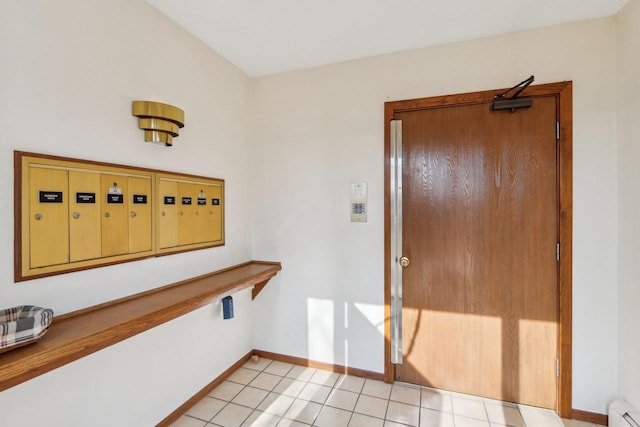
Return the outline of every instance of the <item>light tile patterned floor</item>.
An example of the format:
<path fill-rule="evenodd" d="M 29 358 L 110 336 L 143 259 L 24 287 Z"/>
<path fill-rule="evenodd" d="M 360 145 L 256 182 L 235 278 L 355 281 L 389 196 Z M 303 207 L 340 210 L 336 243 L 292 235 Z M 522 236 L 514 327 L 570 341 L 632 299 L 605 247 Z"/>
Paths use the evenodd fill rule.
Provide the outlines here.
<path fill-rule="evenodd" d="M 552 411 L 398 383 L 392 385 L 377 381 L 261 358 L 256 362 L 250 360 L 174 423 L 173 427 L 209 427 L 213 426 L 232 427 L 296 427 L 300 426 L 337 427 L 526 427 L 598 427 L 594 424 L 561 419 Z"/>

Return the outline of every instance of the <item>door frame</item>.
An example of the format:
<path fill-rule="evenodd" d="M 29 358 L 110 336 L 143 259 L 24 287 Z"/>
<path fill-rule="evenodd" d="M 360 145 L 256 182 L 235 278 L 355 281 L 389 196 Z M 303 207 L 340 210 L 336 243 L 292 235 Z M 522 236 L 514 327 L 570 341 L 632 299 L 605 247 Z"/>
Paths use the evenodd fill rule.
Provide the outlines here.
<path fill-rule="evenodd" d="M 557 101 L 557 120 L 559 124 L 559 135 L 557 155 L 558 197 L 558 229 L 560 252 L 558 267 L 558 328 L 557 347 L 560 373 L 558 378 L 557 401 L 556 407 L 558 415 L 565 418 L 571 418 L 572 404 L 572 217 L 573 211 L 572 170 L 572 81 L 529 86 L 521 95 L 530 97 L 555 96 Z M 393 383 L 395 378 L 395 367 L 391 362 L 391 217 L 390 170 L 391 164 L 390 123 L 396 113 L 434 108 L 469 105 L 491 102 L 496 94 L 503 92 L 508 88 L 494 90 L 389 102 L 385 102 L 384 169 L 385 173 L 384 190 L 384 201 L 385 205 L 384 218 L 385 249 L 384 282 L 385 319 L 384 323 L 385 339 L 384 355 L 385 360 L 384 377 L 385 382 Z"/>

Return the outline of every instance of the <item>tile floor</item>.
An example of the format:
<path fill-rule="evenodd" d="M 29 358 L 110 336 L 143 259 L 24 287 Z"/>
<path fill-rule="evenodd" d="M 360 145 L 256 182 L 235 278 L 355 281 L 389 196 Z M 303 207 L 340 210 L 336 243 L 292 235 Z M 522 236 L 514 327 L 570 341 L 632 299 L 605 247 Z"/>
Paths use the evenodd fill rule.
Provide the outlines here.
<path fill-rule="evenodd" d="M 552 411 L 398 383 L 392 385 L 379 381 L 344 375 L 324 370 L 300 366 L 261 358 L 256 362 L 250 360 L 176 421 L 172 427 L 209 427 L 213 426 L 232 427 L 302 427 L 311 425 L 321 427 L 490 427 L 598 427 L 594 424 L 561 419 Z"/>

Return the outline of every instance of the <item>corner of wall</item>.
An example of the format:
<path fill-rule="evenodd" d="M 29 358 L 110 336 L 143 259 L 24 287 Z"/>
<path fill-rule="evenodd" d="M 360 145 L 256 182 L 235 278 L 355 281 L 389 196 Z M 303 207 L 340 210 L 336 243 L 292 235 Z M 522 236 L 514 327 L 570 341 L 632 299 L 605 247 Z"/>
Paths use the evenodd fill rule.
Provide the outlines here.
<path fill-rule="evenodd" d="M 640 209 L 640 197 L 637 190 L 637 184 L 640 180 L 640 171 L 637 166 L 640 161 L 640 148 L 637 143 L 640 138 L 640 125 L 637 120 L 640 115 L 640 85 L 637 80 L 640 73 L 640 59 L 637 54 L 640 50 L 640 0 L 630 0 L 617 15 L 617 31 L 616 72 L 617 82 L 618 182 L 619 224 L 618 233 L 619 269 L 618 352 L 618 373 L 619 395 L 637 408 L 640 408 L 640 367 L 637 362 L 640 358 L 640 331 L 637 327 L 640 322 L 640 313 L 637 305 L 640 300 L 640 291 L 638 284 L 640 277 L 640 267 L 637 261 L 637 255 L 640 251 L 640 225 L 636 214 Z"/>

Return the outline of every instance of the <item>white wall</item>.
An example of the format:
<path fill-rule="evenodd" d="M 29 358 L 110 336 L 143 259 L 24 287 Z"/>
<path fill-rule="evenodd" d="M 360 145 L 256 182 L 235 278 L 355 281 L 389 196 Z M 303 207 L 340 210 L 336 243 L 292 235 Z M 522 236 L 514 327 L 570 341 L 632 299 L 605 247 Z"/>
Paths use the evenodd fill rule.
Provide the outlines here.
<path fill-rule="evenodd" d="M 29 303 L 53 308 L 58 315 L 249 260 L 250 256 L 250 181 L 247 170 L 250 153 L 248 136 L 251 81 L 234 67 L 141 0 L 66 0 L 61 2 L 28 0 L 3 2 L 0 18 L 0 130 L 0 182 L 0 223 L 6 226 L 0 242 L 0 308 Z M 13 149 L 218 177 L 226 180 L 226 246 L 129 263 L 13 284 Z M 16 388 L 0 394 L 0 414 L 9 408 L 37 414 L 41 405 L 50 422 L 65 416 L 68 405 L 56 409 L 47 405 L 46 399 L 24 398 L 24 391 L 40 388 L 69 398 L 78 412 L 82 406 L 97 409 L 98 401 L 80 385 L 101 384 L 98 395 L 120 402 L 137 402 L 136 415 L 147 421 L 128 425 L 149 425 L 162 419 L 252 348 L 247 319 L 219 326 L 209 308 L 187 317 L 199 321 L 189 324 L 187 319 L 159 328 Z M 137 99 L 167 102 L 185 110 L 186 124 L 171 148 L 144 142 L 144 136 L 131 112 L 131 101 Z M 181 367 L 180 381 L 148 381 L 160 372 L 172 373 L 178 363 Z M 217 354 L 223 348 L 219 341 L 231 331 L 237 336 L 226 354 Z M 113 412 L 94 411 L 107 425 Z M 184 325 L 189 333 L 176 335 L 177 324 Z M 147 347 L 153 351 L 138 361 Z M 144 369 L 145 360 L 153 363 Z M 124 420 L 110 425 L 125 425 Z"/>
<path fill-rule="evenodd" d="M 256 300 L 253 341 L 256 348 L 379 372 L 383 372 L 383 194 L 383 102 L 497 88 L 513 85 L 534 73 L 537 83 L 572 80 L 574 84 L 574 315 L 573 408 L 605 414 L 607 402 L 617 394 L 617 275 L 615 18 L 606 18 L 418 50 L 257 79 L 255 85 L 255 153 L 253 199 L 253 256 L 258 259 L 282 260 L 283 272 Z M 349 222 L 349 185 L 355 182 L 369 183 L 369 216 L 367 224 Z"/>
<path fill-rule="evenodd" d="M 202 308 L 119 343 L 0 393 L 0 426 L 50 426 L 135 427 L 155 425 L 248 352 L 246 345 L 251 340 L 251 289 L 234 294 L 235 319 L 223 320 L 221 304 L 219 300 Z M 199 384 L 194 377 L 194 372 L 203 383 Z"/>
<path fill-rule="evenodd" d="M 106 425 L 147 425 L 159 421 L 252 347 L 380 372 L 383 368 L 383 102 L 388 101 L 505 87 L 535 73 L 538 83 L 574 80 L 574 408 L 603 413 L 618 390 L 638 406 L 637 332 L 623 323 L 639 319 L 628 301 L 638 300 L 636 254 L 637 221 L 638 200 L 633 187 L 637 177 L 637 99 L 625 93 L 638 74 L 638 61 L 626 52 L 637 52 L 638 0 L 633 0 L 620 17 L 619 58 L 629 71 L 618 68 L 620 102 L 616 103 L 616 37 L 614 17 L 391 55 L 258 79 L 253 82 L 141 0 L 69 1 L 26 0 L 6 3 L 0 16 L 0 130 L 0 179 L 12 184 L 12 151 L 17 149 L 225 178 L 227 246 L 13 284 L 13 238 L 8 230 L 0 241 L 0 305 L 36 304 L 51 307 L 60 314 L 255 258 L 283 261 L 283 268 L 254 302 L 253 338 L 246 333 L 250 318 L 247 292 L 237 296 L 235 322 L 220 324 L 216 306 L 207 307 L 0 394 L 0 412 L 14 418 L 20 410 L 46 414 L 49 424 L 100 413 Z M 151 99 L 176 105 L 186 110 L 186 124 L 172 149 L 146 143 L 130 110 L 133 99 Z M 349 223 L 349 183 L 369 183 L 369 223 Z M 0 223 L 13 225 L 12 202 L 0 204 Z M 115 407 L 133 403 L 132 419 L 122 420 Z M 12 185 L 0 186 L 0 200 L 12 200 Z M 621 201 L 619 246 L 615 236 L 618 229 L 617 194 Z M 617 247 L 620 251 L 620 298 L 617 289 Z M 620 299 L 621 338 L 618 356 L 618 303 Z M 616 124 L 620 130 L 620 152 L 616 158 Z M 620 190 L 616 190 L 616 161 L 619 160 Z M 180 381 L 169 377 L 180 364 Z M 623 111 L 616 123 L 616 107 Z"/>
<path fill-rule="evenodd" d="M 640 249 L 640 196 L 638 184 L 640 183 L 640 121 L 640 87 L 638 83 L 640 74 L 640 0 L 631 0 L 618 16 L 618 48 L 617 52 L 618 90 L 618 143 L 619 257 L 619 377 L 620 395 L 640 410 L 640 340 L 640 311 L 638 307 L 640 300 L 640 265 L 637 260 Z"/>

